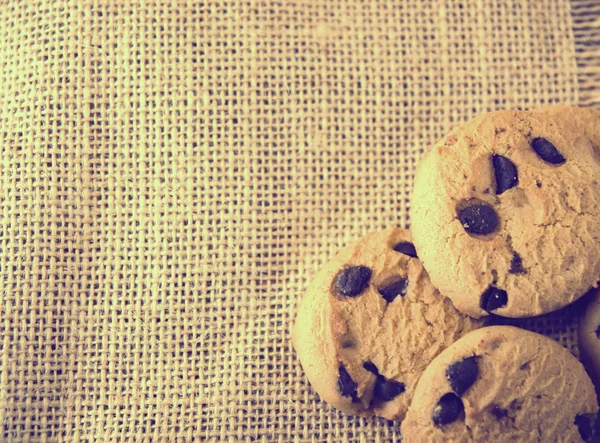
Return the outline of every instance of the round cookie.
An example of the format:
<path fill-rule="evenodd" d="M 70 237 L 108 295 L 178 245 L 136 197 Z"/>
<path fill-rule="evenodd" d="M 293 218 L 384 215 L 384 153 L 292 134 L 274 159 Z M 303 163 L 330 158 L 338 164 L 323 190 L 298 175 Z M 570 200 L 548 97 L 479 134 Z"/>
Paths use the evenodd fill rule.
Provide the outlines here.
<path fill-rule="evenodd" d="M 592 377 L 598 389 L 600 386 L 600 290 L 595 290 L 591 299 L 583 311 L 578 328 L 578 338 L 582 361 L 583 361 Z"/>
<path fill-rule="evenodd" d="M 455 129 L 424 156 L 417 169 L 412 201 L 412 232 L 415 245 L 434 285 L 463 312 L 478 318 L 491 313 L 508 317 L 535 316 L 558 309 L 576 300 L 600 281 L 600 128 L 600 111 L 563 107 L 546 107 L 538 111 L 502 111 L 485 114 Z"/>
<path fill-rule="evenodd" d="M 349 414 L 381 416 L 391 420 L 403 418 L 408 408 L 418 378 L 429 362 L 446 347 L 466 333 L 483 324 L 461 313 L 431 285 L 426 272 L 418 259 L 408 231 L 399 229 L 389 229 L 369 234 L 355 244 L 344 249 L 322 268 L 308 289 L 298 308 L 298 312 L 292 335 L 292 341 L 308 379 L 320 397 L 332 406 Z"/>
<path fill-rule="evenodd" d="M 562 442 L 588 441 L 592 434 L 592 427 L 598 407 L 592 383 L 581 364 L 572 354 L 556 342 L 542 335 L 510 326 L 490 326 L 467 334 L 435 358 L 424 372 L 416 388 L 412 403 L 401 428 L 403 439 L 409 442 L 545 442 L 549 441 Z"/>

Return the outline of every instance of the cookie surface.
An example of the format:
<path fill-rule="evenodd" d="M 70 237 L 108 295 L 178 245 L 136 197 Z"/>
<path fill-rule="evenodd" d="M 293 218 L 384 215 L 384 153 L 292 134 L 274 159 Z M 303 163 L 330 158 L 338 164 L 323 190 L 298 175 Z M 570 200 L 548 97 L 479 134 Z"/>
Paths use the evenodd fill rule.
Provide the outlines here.
<path fill-rule="evenodd" d="M 582 314 L 578 329 L 578 338 L 582 360 L 592 377 L 598 389 L 600 386 L 600 290 L 595 290 L 593 295 Z"/>
<path fill-rule="evenodd" d="M 434 285 L 462 311 L 477 318 L 491 313 L 509 317 L 535 316 L 558 309 L 576 300 L 600 281 L 600 111 L 560 106 L 534 111 L 500 111 L 483 115 L 455 129 L 424 156 L 417 169 L 412 201 L 412 232 L 415 245 Z"/>
<path fill-rule="evenodd" d="M 319 272 L 300 303 L 292 335 L 293 344 L 307 377 L 320 397 L 332 406 L 347 413 L 367 416 L 376 415 L 391 419 L 402 419 L 406 413 L 418 378 L 429 362 L 445 348 L 466 333 L 482 325 L 481 321 L 475 320 L 461 313 L 431 285 L 428 276 L 417 257 L 408 230 L 389 229 L 367 235 L 357 243 L 342 250 Z"/>
<path fill-rule="evenodd" d="M 412 403 L 401 428 L 403 437 L 407 442 L 544 442 L 548 441 L 565 442 L 587 441 L 591 438 L 592 428 L 598 408 L 592 383 L 580 362 L 568 351 L 556 342 L 544 336 L 511 326 L 490 326 L 467 334 L 435 358 L 424 372 L 416 388 Z"/>

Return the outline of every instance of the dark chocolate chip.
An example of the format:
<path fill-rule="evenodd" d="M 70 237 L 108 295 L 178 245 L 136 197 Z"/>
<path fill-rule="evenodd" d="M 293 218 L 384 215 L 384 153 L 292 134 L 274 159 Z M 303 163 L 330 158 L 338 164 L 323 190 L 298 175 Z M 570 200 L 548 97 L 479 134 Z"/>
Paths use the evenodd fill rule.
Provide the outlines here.
<path fill-rule="evenodd" d="M 493 286 L 489 286 L 486 290 L 481 296 L 480 303 L 480 307 L 486 311 L 489 312 L 493 311 L 506 305 L 508 300 L 506 291 L 500 289 Z"/>
<path fill-rule="evenodd" d="M 408 287 L 408 282 L 406 278 L 401 278 L 386 286 L 384 288 L 378 289 L 379 292 L 386 301 L 390 303 L 399 295 L 403 296 L 406 295 L 407 285 Z"/>
<path fill-rule="evenodd" d="M 499 155 L 493 155 L 492 160 L 496 182 L 496 194 L 499 195 L 518 184 L 518 178 L 517 169 L 514 163 L 506 157 Z"/>
<path fill-rule="evenodd" d="M 596 328 L 595 333 L 597 338 L 600 339 L 600 325 Z"/>
<path fill-rule="evenodd" d="M 523 267 L 522 263 L 522 259 L 520 255 L 516 252 L 513 252 L 513 258 L 512 256 L 510 267 L 508 272 L 512 274 L 515 274 L 526 273 L 526 271 Z"/>
<path fill-rule="evenodd" d="M 440 426 L 451 423 L 458 419 L 460 415 L 464 412 L 464 406 L 461 399 L 455 393 L 447 393 L 441 397 L 433 411 L 432 417 L 434 424 Z"/>
<path fill-rule="evenodd" d="M 531 361 L 527 361 L 522 364 L 521 365 L 519 368 L 520 370 L 524 370 L 528 369 L 530 362 Z"/>
<path fill-rule="evenodd" d="M 472 234 L 486 235 L 492 233 L 498 225 L 499 220 L 496 211 L 490 206 L 486 204 L 474 204 L 463 209 L 459 212 L 458 216 L 466 231 Z"/>
<path fill-rule="evenodd" d="M 583 415 L 577 415 L 574 422 L 577 426 L 581 437 L 584 441 L 589 441 L 593 434 L 592 424 L 590 419 Z"/>
<path fill-rule="evenodd" d="M 546 139 L 542 137 L 538 137 L 531 141 L 531 145 L 534 150 L 541 159 L 549 163 L 554 164 L 563 164 L 566 160 L 553 144 Z"/>
<path fill-rule="evenodd" d="M 523 400 L 515 399 L 513 399 L 510 404 L 509 407 L 510 409 L 515 410 L 521 410 L 522 406 Z"/>
<path fill-rule="evenodd" d="M 387 380 L 382 376 L 378 376 L 374 389 L 374 395 L 378 400 L 383 401 L 389 401 L 405 391 L 405 386 L 403 383 L 392 380 Z"/>
<path fill-rule="evenodd" d="M 343 295 L 351 297 L 361 294 L 367 286 L 372 274 L 371 269 L 365 266 L 352 266 L 344 269 L 340 271 L 336 279 L 336 288 Z"/>
<path fill-rule="evenodd" d="M 506 409 L 501 408 L 497 405 L 493 405 L 493 406 L 490 411 L 496 418 L 496 419 L 500 420 L 508 416 L 508 410 Z"/>
<path fill-rule="evenodd" d="M 414 258 L 417 258 L 417 255 L 416 250 L 413 244 L 414 243 L 402 241 L 398 243 L 393 247 L 394 251 L 407 255 Z"/>
<path fill-rule="evenodd" d="M 542 183 L 540 181 L 536 181 L 536 185 L 539 189 L 540 188 L 542 187 Z"/>
<path fill-rule="evenodd" d="M 376 375 L 379 375 L 379 372 L 377 367 L 372 362 L 368 361 L 363 364 L 363 368 L 368 371 Z"/>
<path fill-rule="evenodd" d="M 458 396 L 462 396 L 465 391 L 474 383 L 478 375 L 477 357 L 472 356 L 454 363 L 447 368 L 446 375 L 452 389 Z"/>
<path fill-rule="evenodd" d="M 377 379 L 374 388 L 373 394 L 375 398 L 381 401 L 389 401 L 391 400 L 401 393 L 405 391 L 405 384 L 392 380 L 387 380 L 384 376 L 380 375 L 377 366 L 369 361 L 363 364 L 363 368 L 377 376 Z"/>
<path fill-rule="evenodd" d="M 343 365 L 339 365 L 339 376 L 337 386 L 338 390 L 342 396 L 348 397 L 352 398 L 353 402 L 358 402 L 359 400 L 356 389 L 358 385 L 352 379 Z"/>

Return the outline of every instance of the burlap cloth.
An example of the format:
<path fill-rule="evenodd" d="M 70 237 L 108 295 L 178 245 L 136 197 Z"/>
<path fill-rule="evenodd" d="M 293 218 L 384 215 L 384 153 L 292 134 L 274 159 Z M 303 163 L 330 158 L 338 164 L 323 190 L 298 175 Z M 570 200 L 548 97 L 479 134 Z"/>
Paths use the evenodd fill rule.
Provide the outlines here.
<path fill-rule="evenodd" d="M 344 416 L 323 404 L 307 383 L 288 340 L 296 303 L 311 277 L 330 253 L 372 229 L 408 224 L 413 168 L 425 149 L 452 126 L 485 111 L 502 108 L 528 108 L 555 102 L 600 106 L 600 1 L 445 0 L 441 1 L 242 0 L 54 1 L 3 1 L 0 6 L 0 282 L 0 441 L 164 441 L 385 442 L 399 439 L 397 423 Z M 573 319 L 568 315 L 525 324 L 556 337 L 576 353 Z"/>

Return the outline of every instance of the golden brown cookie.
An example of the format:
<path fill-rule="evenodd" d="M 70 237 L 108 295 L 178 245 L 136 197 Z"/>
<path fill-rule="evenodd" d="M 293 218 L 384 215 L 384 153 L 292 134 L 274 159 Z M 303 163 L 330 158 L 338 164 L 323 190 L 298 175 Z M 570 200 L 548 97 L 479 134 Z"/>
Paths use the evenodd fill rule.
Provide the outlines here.
<path fill-rule="evenodd" d="M 381 416 L 390 419 L 402 419 L 407 411 L 418 378 L 429 362 L 446 347 L 464 334 L 480 326 L 481 322 L 459 313 L 432 285 L 416 254 L 408 230 L 389 229 L 367 235 L 355 244 L 344 249 L 324 266 L 308 289 L 298 308 L 297 319 L 293 329 L 293 343 L 308 379 L 322 399 L 334 407 L 350 414 Z"/>
<path fill-rule="evenodd" d="M 591 299 L 583 311 L 578 328 L 578 335 L 579 343 L 582 359 L 591 375 L 598 389 L 600 386 L 600 289 L 594 291 Z"/>
<path fill-rule="evenodd" d="M 457 128 L 432 148 L 421 161 L 416 174 L 412 203 L 413 236 L 415 245 L 434 285 L 462 311 L 477 318 L 490 312 L 507 317 L 535 316 L 561 308 L 577 299 L 600 280 L 600 128 L 600 111 L 566 107 L 548 107 L 538 111 L 500 111 L 483 115 Z"/>
<path fill-rule="evenodd" d="M 416 388 L 412 403 L 401 428 L 403 439 L 411 443 L 432 442 L 568 442 L 588 441 L 591 437 L 592 428 L 598 409 L 596 397 L 592 383 L 580 362 L 569 352 L 555 341 L 536 333 L 509 326 L 490 326 L 467 334 L 435 358 L 424 372 Z"/>

